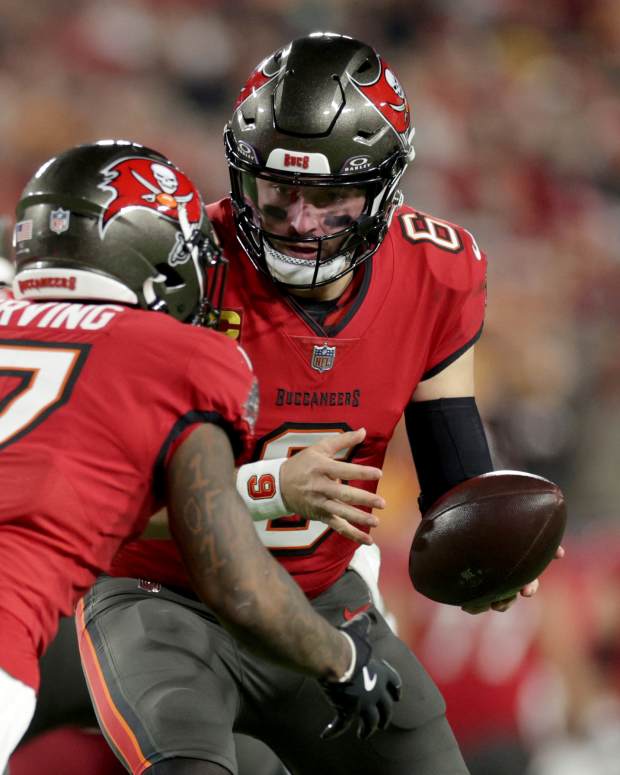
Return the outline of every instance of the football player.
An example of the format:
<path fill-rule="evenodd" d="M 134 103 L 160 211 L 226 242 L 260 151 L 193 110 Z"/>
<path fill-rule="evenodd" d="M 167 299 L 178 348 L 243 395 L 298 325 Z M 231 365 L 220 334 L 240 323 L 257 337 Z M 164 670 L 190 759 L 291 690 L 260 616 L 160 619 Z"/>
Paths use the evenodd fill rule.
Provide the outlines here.
<path fill-rule="evenodd" d="M 217 318 L 226 264 L 215 245 L 199 192 L 183 172 L 158 153 L 128 142 L 105 141 L 69 150 L 43 164 L 27 185 L 17 207 L 15 299 L 0 301 L 0 453 L 2 457 L 0 501 L 0 772 L 32 717 L 39 678 L 38 660 L 56 631 L 59 616 L 69 614 L 80 597 L 109 566 L 121 543 L 140 534 L 151 515 L 166 502 L 172 531 L 197 594 L 232 634 L 252 650 L 321 680 L 337 711 L 326 734 L 334 735 L 352 722 L 367 734 L 388 723 L 400 682 L 397 673 L 384 661 L 373 660 L 366 634 L 371 619 L 360 616 L 345 632 L 331 626 L 313 610 L 297 586 L 262 547 L 235 487 L 234 459 L 251 441 L 257 406 L 257 385 L 249 360 L 236 343 L 199 326 Z M 169 639 L 181 646 L 186 614 L 169 591 L 161 608 L 156 584 L 142 579 L 133 585 L 137 601 L 146 589 L 156 603 Z M 78 620 L 90 629 L 82 643 L 85 662 L 94 664 L 102 644 L 98 633 L 110 588 L 92 593 L 100 620 L 92 623 L 90 603 L 79 605 Z M 127 611 L 136 626 L 149 618 L 150 598 Z M 183 700 L 175 687 L 169 687 L 167 699 Z M 91 678 L 91 688 L 98 697 L 98 681 Z"/>
<path fill-rule="evenodd" d="M 444 701 L 421 665 L 380 616 L 369 591 L 376 583 L 376 558 L 337 530 L 324 515 L 343 476 L 332 453 L 340 438 L 363 425 L 353 451 L 340 450 L 350 462 L 380 468 L 395 426 L 404 413 L 421 486 L 420 507 L 423 513 L 447 488 L 493 468 L 474 396 L 474 346 L 482 330 L 485 303 L 486 259 L 468 230 L 403 204 L 398 185 L 413 153 L 410 107 L 395 73 L 373 48 L 346 36 L 319 33 L 294 41 L 265 59 L 242 88 L 224 137 L 233 193 L 207 208 L 230 264 L 220 328 L 249 351 L 260 376 L 261 413 L 254 431 L 252 456 L 238 469 L 237 486 L 253 516 L 261 541 L 293 576 L 319 613 L 336 625 L 369 610 L 380 624 L 370 634 L 377 653 L 399 668 L 404 691 L 389 727 L 363 742 L 351 730 L 334 741 L 315 742 L 330 710 L 314 683 L 223 643 L 220 625 L 201 616 L 202 607 L 185 594 L 195 645 L 170 643 L 163 620 L 134 621 L 135 581 L 106 581 L 111 595 L 102 602 L 87 596 L 91 620 L 82 633 L 107 644 L 97 664 L 84 663 L 90 681 L 108 680 L 110 692 L 123 702 L 112 706 L 103 690 L 95 700 L 99 717 L 112 748 L 121 752 L 125 742 L 112 725 L 117 712 L 138 740 L 149 738 L 162 757 L 161 767 L 131 772 L 202 773 L 210 761 L 221 764 L 223 772 L 238 772 L 230 741 L 233 729 L 266 741 L 293 774 L 348 773 L 355 775 L 454 775 L 468 772 L 445 717 Z M 114 572 L 185 590 L 189 587 L 173 544 L 155 540 L 131 543 L 117 556 Z M 186 687 L 185 701 L 164 698 L 163 687 L 180 682 Z M 156 706 L 149 695 L 155 675 L 161 687 Z M 176 757 L 195 756 L 194 768 L 185 770 Z M 199 679 L 189 668 L 201 659 L 205 665 Z M 373 492 L 377 482 L 369 478 L 358 485 Z M 512 601 L 498 601 L 493 607 L 503 611 Z M 216 724 L 221 735 L 208 734 Z"/>

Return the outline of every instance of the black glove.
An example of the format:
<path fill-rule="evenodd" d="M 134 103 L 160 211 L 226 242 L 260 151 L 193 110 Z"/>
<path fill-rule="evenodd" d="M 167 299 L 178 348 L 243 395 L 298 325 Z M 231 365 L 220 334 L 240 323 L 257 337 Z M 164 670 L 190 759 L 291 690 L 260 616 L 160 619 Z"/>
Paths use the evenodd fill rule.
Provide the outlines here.
<path fill-rule="evenodd" d="M 391 720 L 394 702 L 400 699 L 401 679 L 397 671 L 386 661 L 373 658 L 371 646 L 367 636 L 371 625 L 370 614 L 361 614 L 338 628 L 344 631 L 352 640 L 355 647 L 355 665 L 352 676 L 345 682 L 322 681 L 321 684 L 337 714 L 320 735 L 322 739 L 330 739 L 338 736 L 344 732 L 354 723 L 357 727 L 357 738 L 366 739 L 379 729 L 385 729 Z"/>

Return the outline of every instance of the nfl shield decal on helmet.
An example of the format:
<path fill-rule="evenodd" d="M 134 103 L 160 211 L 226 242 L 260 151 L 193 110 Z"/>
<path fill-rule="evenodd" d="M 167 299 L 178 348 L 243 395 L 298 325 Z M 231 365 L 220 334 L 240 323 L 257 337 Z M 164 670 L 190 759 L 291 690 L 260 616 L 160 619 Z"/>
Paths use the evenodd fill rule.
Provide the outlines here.
<path fill-rule="evenodd" d="M 59 235 L 68 230 L 70 222 L 70 211 L 59 208 L 55 210 L 52 210 L 50 214 L 49 227 L 51 231 Z"/>
<path fill-rule="evenodd" d="M 330 370 L 334 364 L 336 352 L 336 347 L 325 344 L 323 345 L 314 345 L 312 354 L 311 363 L 312 368 L 320 372 L 324 372 Z"/>

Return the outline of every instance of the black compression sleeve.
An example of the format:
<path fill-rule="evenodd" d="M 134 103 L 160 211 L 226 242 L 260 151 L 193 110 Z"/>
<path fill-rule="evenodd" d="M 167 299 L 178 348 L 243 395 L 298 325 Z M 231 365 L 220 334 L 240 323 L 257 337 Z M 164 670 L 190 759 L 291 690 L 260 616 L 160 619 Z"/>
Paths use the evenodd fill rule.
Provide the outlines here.
<path fill-rule="evenodd" d="M 430 507 L 437 498 L 462 481 L 493 470 L 493 466 L 485 433 L 474 397 L 458 397 L 410 403 L 405 411 L 406 428 L 418 477 L 421 492 L 418 503 L 422 514 Z"/>

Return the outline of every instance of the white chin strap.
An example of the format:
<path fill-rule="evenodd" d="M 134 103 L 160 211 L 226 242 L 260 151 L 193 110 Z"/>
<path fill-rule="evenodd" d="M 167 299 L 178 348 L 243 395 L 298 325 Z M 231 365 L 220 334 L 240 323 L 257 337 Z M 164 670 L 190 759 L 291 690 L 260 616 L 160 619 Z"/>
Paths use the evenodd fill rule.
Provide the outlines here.
<path fill-rule="evenodd" d="M 316 266 L 315 259 L 306 259 L 287 255 L 275 249 L 267 240 L 263 238 L 264 253 L 267 266 L 272 277 L 277 281 L 293 286 L 309 286 L 313 282 Z M 327 282 L 342 272 L 349 266 L 351 258 L 349 253 L 339 253 L 321 262 L 314 282 L 319 283 Z"/>

